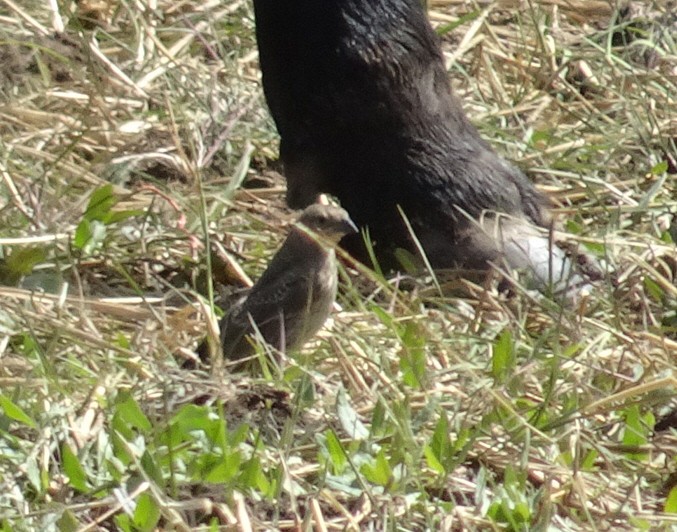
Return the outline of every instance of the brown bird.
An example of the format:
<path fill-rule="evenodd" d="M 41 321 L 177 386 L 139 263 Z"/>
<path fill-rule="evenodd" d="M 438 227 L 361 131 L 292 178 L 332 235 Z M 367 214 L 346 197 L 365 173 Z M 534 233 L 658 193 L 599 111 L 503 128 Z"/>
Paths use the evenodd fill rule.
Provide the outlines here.
<path fill-rule="evenodd" d="M 272 347 L 282 352 L 292 351 L 301 347 L 321 328 L 329 315 L 336 297 L 337 285 L 337 266 L 334 248 L 343 236 L 358 231 L 345 209 L 330 205 L 314 204 L 304 210 L 292 228 L 287 238 L 261 277 L 248 293 L 231 308 L 221 321 L 221 340 L 224 357 L 228 360 L 240 360 L 254 353 L 257 338 L 261 338 Z"/>

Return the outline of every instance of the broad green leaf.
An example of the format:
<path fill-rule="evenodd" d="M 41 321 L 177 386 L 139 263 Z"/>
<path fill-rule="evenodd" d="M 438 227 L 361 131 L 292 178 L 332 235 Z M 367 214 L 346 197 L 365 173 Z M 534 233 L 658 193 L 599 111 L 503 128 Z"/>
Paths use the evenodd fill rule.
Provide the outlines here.
<path fill-rule="evenodd" d="M 164 486 L 164 480 L 161 468 L 158 464 L 154 456 L 150 452 L 146 450 L 143 454 L 141 458 L 141 465 L 146 474 L 154 481 L 156 485 L 160 486 Z"/>
<path fill-rule="evenodd" d="M 133 516 L 133 522 L 136 527 L 143 532 L 147 532 L 153 530 L 158 522 L 161 514 L 156 502 L 148 492 L 141 494 L 136 500 L 136 507 Z"/>
<path fill-rule="evenodd" d="M 236 477 L 241 470 L 242 458 L 240 452 L 234 452 L 224 456 L 220 456 L 212 455 L 208 457 L 204 457 L 203 461 L 210 461 L 208 470 L 205 470 L 204 477 L 205 481 L 216 484 L 229 482 Z M 251 460 L 258 460 L 257 456 Z M 253 487 L 249 485 L 247 487 Z"/>
<path fill-rule="evenodd" d="M 128 426 L 146 433 L 152 429 L 152 425 L 141 409 L 136 401 L 130 393 L 126 391 L 121 391 L 118 395 L 115 402 L 115 412 L 121 419 L 125 421 Z"/>
<path fill-rule="evenodd" d="M 36 424 L 34 420 L 23 411 L 19 406 L 14 403 L 6 396 L 0 394 L 0 406 L 7 417 L 32 428 L 36 428 Z"/>
<path fill-rule="evenodd" d="M 76 517 L 70 509 L 66 508 L 62 513 L 58 520 L 56 524 L 58 528 L 59 532 L 75 532 L 82 529 L 83 524 L 78 521 Z"/>
<path fill-rule="evenodd" d="M 87 209 L 84 214 L 84 218 L 90 222 L 95 220 L 105 222 L 107 221 L 112 207 L 118 202 L 117 198 L 114 194 L 112 184 L 106 184 L 93 192 L 88 203 Z"/>
<path fill-rule="evenodd" d="M 131 517 L 124 513 L 120 513 L 116 515 L 115 514 L 114 519 L 116 524 L 122 532 L 133 532 L 134 530 Z"/>
<path fill-rule="evenodd" d="M 173 419 L 171 425 L 172 446 L 187 440 L 193 440 L 195 437 L 192 433 L 200 430 L 211 444 L 226 451 L 225 447 L 226 443 L 224 440 L 225 423 L 222 418 L 217 418 L 209 408 L 195 405 L 186 405 L 180 409 Z"/>
<path fill-rule="evenodd" d="M 347 459 L 345 451 L 340 441 L 332 429 L 325 432 L 327 450 L 333 467 L 334 474 L 338 475 L 342 474 L 347 463 Z"/>
<path fill-rule="evenodd" d="M 630 405 L 625 412 L 625 426 L 623 434 L 623 444 L 627 446 L 639 446 L 643 445 L 647 442 L 646 435 L 646 429 L 642 424 L 642 420 L 638 405 Z"/>
<path fill-rule="evenodd" d="M 596 468 L 594 466 L 599 455 L 598 451 L 594 449 L 590 449 L 585 456 L 581 462 L 580 467 L 581 471 L 592 471 Z"/>
<path fill-rule="evenodd" d="M 13 286 L 17 284 L 23 277 L 31 273 L 36 265 L 45 261 L 48 256 L 44 247 L 15 247 L 0 266 L 0 279 L 5 284 Z"/>
<path fill-rule="evenodd" d="M 677 514 L 677 487 L 673 487 L 668 494 L 664 507 L 664 511 L 667 513 Z"/>
<path fill-rule="evenodd" d="M 61 453 L 63 469 L 64 474 L 68 477 L 70 485 L 76 490 L 85 493 L 88 491 L 86 474 L 76 454 L 73 452 L 68 444 L 64 443 L 62 446 Z"/>
<path fill-rule="evenodd" d="M 451 441 L 449 435 L 449 427 L 446 414 L 442 412 L 432 436 L 430 443 L 427 447 L 431 451 L 425 454 L 431 467 L 441 473 L 449 472 L 449 468 L 453 457 L 453 451 Z"/>
<path fill-rule="evenodd" d="M 239 479 L 243 485 L 255 491 L 258 491 L 267 494 L 270 492 L 270 484 L 264 473 L 260 460 L 258 456 L 252 456 L 245 464 L 242 469 L 242 473 Z"/>
<path fill-rule="evenodd" d="M 374 464 L 364 464 L 361 469 L 361 473 L 372 483 L 382 486 L 386 486 L 390 483 L 392 476 L 392 471 L 383 451 L 384 450 L 380 450 L 376 457 Z"/>
<path fill-rule="evenodd" d="M 430 468 L 439 474 L 445 474 L 445 469 L 443 465 L 440 461 L 433 449 L 431 445 L 424 445 L 424 454 L 427 463 Z"/>
<path fill-rule="evenodd" d="M 370 433 L 360 419 L 357 413 L 349 402 L 345 391 L 342 387 L 337 394 L 336 406 L 338 418 L 342 428 L 352 439 L 361 440 L 367 439 Z"/>
<path fill-rule="evenodd" d="M 87 219 L 82 219 L 76 228 L 75 233 L 73 239 L 73 244 L 78 250 L 83 250 L 85 246 L 91 237 L 92 231 L 91 233 L 90 223 Z"/>
<path fill-rule="evenodd" d="M 107 231 L 106 232 L 106 227 L 101 221 L 95 220 L 89 220 L 83 219 L 78 225 L 75 232 L 73 243 L 76 248 L 84 252 L 83 253 L 88 254 L 98 247 L 105 239 Z"/>

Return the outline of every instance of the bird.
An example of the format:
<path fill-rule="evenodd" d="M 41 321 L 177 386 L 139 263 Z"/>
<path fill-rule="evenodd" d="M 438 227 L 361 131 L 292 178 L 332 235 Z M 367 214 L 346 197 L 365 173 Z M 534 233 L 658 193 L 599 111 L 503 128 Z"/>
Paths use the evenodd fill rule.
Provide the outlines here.
<path fill-rule="evenodd" d="M 287 204 L 293 208 L 304 208 L 319 192 L 336 196 L 358 226 L 368 231 L 373 251 L 365 250 L 359 235 L 348 235 L 341 244 L 353 257 L 368 263 L 375 255 L 382 270 L 398 270 L 402 249 L 435 269 L 457 268 L 475 270 L 522 268 L 530 271 L 541 289 L 563 289 L 583 281 L 575 273 L 574 263 L 552 241 L 550 202 L 518 168 L 503 158 L 486 142 L 464 112 L 461 102 L 452 91 L 439 42 L 420 0 L 254 0 L 256 32 L 264 93 L 280 136 L 280 154 L 287 183 Z"/>
<path fill-rule="evenodd" d="M 338 278 L 335 248 L 343 236 L 359 231 L 346 211 L 338 206 L 314 203 L 304 209 L 292 227 L 285 241 L 271 260 L 263 274 L 247 293 L 230 308 L 220 322 L 220 338 L 224 359 L 235 362 L 234 367 L 242 367 L 236 363 L 255 354 L 257 340 L 262 340 L 276 351 L 286 353 L 299 349 L 317 333 L 329 316 L 336 298 Z"/>

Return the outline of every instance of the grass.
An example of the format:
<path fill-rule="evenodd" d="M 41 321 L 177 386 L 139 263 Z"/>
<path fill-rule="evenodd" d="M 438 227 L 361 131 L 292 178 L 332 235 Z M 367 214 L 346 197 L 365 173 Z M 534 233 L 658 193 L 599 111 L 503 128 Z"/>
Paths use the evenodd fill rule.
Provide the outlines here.
<path fill-rule="evenodd" d="M 479 7 L 465 1 L 432 1 L 431 16 L 442 37 L 452 82 L 473 120 L 501 153 L 518 162 L 553 199 L 569 238 L 600 260 L 609 274 L 588 299 L 572 310 L 516 287 L 514 297 L 499 296 L 493 285 L 466 285 L 462 295 L 441 295 L 432 279 L 385 278 L 366 271 L 343 271 L 340 309 L 316 340 L 285 365 L 260 378 L 179 368 L 207 331 L 214 299 L 260 275 L 285 234 L 284 180 L 276 173 L 277 137 L 261 93 L 250 2 L 58 2 L 54 12 L 43 1 L 0 2 L 0 165 L 2 204 L 0 211 L 0 295 L 0 527 L 4 530 L 110 530 L 200 529 L 559 530 L 668 529 L 677 525 L 677 432 L 659 421 L 676 408 L 674 367 L 677 359 L 677 182 L 676 21 L 668 8 L 647 2 L 620 16 L 604 2 L 529 2 L 519 14 L 511 2 Z"/>

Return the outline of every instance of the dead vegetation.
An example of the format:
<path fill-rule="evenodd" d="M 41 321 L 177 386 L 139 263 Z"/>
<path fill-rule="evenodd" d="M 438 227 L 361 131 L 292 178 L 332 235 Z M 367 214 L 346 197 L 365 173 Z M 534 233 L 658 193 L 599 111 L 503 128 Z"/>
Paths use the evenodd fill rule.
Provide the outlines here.
<path fill-rule="evenodd" d="M 497 294 L 494 285 L 465 287 L 462 296 L 441 296 L 432 279 L 387 279 L 365 271 L 345 271 L 339 311 L 317 340 L 283 368 L 271 368 L 261 379 L 178 368 L 205 333 L 213 299 L 259 275 L 285 233 L 284 182 L 276 172 L 276 135 L 260 90 L 250 2 L 48 2 L 0 2 L 0 170 L 2 195 L 0 353 L 0 520 L 4 530 L 302 529 L 523 530 L 666 529 L 677 524 L 677 434 L 674 423 L 677 349 L 677 21 L 669 2 L 638 2 L 618 8 L 606 2 L 431 2 L 431 16 L 443 40 L 453 86 L 486 137 L 552 195 L 566 230 L 604 264 L 609 275 L 577 309 L 568 309 L 516 286 L 511 297 Z"/>

